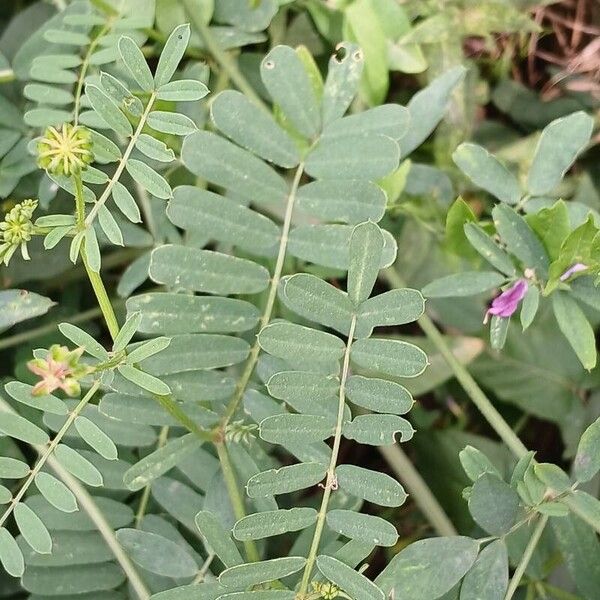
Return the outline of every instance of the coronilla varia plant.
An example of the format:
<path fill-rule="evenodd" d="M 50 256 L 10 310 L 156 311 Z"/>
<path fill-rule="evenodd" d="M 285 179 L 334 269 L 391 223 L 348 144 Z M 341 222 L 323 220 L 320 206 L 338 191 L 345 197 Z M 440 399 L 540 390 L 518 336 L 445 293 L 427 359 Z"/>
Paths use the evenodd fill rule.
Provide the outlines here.
<path fill-rule="evenodd" d="M 0 597 L 78 600 L 336 600 L 500 600 L 546 598 L 595 600 L 600 586 L 600 503 L 595 486 L 600 460 L 595 329 L 600 321 L 600 207 L 578 193 L 569 170 L 593 142 L 594 119 L 582 110 L 552 120 L 528 145 L 534 149 L 523 167 L 466 140 L 452 150 L 458 171 L 446 172 L 450 160 L 428 161 L 450 142 L 433 132 L 450 110 L 446 131 L 465 88 L 465 66 L 428 71 L 423 88 L 396 86 L 388 71 L 421 72 L 428 67 L 422 30 L 393 0 L 358 0 L 336 3 L 228 0 L 76 0 L 33 4 L 14 16 L 0 42 L 0 117 L 1 271 L 0 326 L 3 330 L 38 316 L 45 322 L 0 339 L 6 362 L 0 396 Z M 527 433 L 531 415 L 557 424 L 559 452 L 550 455 Z M 36 24 L 30 39 L 16 41 L 24 18 Z M 490 347 L 477 337 L 489 325 Z M 519 25 L 507 9 L 508 32 Z"/>

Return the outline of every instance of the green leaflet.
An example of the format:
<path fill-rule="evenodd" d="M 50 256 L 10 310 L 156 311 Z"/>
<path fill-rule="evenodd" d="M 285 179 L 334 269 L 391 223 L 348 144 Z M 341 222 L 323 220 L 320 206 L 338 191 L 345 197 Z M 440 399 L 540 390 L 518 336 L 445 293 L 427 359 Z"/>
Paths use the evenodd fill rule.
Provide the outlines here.
<path fill-rule="evenodd" d="M 312 508 L 294 508 L 290 509 L 282 509 L 275 511 L 266 511 L 249 515 L 238 521 L 233 528 L 233 536 L 240 541 L 264 538 L 300 530 L 310 526 L 316 521 L 317 515 L 317 511 Z"/>

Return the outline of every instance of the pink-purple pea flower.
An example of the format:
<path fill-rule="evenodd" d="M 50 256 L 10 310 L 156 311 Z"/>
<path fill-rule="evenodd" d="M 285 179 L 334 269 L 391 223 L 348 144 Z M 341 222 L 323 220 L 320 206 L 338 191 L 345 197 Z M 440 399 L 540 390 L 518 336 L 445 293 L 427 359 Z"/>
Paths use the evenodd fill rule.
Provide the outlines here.
<path fill-rule="evenodd" d="M 490 307 L 485 313 L 484 324 L 488 321 L 490 315 L 498 316 L 504 318 L 510 317 L 517 309 L 520 302 L 524 297 L 528 289 L 528 282 L 524 279 L 519 279 L 510 287 L 494 298 Z"/>
<path fill-rule="evenodd" d="M 585 270 L 589 267 L 582 263 L 575 263 L 564 272 L 560 277 L 560 281 L 565 281 L 573 275 L 577 273 Z"/>

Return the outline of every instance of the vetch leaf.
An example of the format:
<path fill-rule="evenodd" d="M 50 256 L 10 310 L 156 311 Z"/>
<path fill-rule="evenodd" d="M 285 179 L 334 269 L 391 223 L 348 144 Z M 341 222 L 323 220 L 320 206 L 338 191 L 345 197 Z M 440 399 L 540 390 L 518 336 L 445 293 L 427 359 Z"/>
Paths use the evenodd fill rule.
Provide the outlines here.
<path fill-rule="evenodd" d="M 69 412 L 65 403 L 54 395 L 48 394 L 37 396 L 32 395 L 33 386 L 28 385 L 17 381 L 11 381 L 5 385 L 6 392 L 13 398 L 21 403 L 39 410 L 50 413 L 60 415 L 65 415 Z"/>
<path fill-rule="evenodd" d="M 347 492 L 357 497 L 382 506 L 394 507 L 401 506 L 406 499 L 407 495 L 401 485 L 393 478 L 386 474 L 357 466 L 346 464 L 336 466 L 336 475 L 339 486 Z"/>
<path fill-rule="evenodd" d="M 423 289 L 423 295 L 430 298 L 443 297 L 464 297 L 479 294 L 499 287 L 506 281 L 506 277 L 494 271 L 466 271 L 468 272 L 456 273 L 440 278 L 426 285 Z"/>
<path fill-rule="evenodd" d="M 461 536 L 449 536 L 421 540 L 411 544 L 392 558 L 389 564 L 375 580 L 375 584 L 379 586 L 386 595 L 393 593 L 396 600 L 434 600 L 441 597 L 458 583 L 474 564 L 478 554 L 479 541 Z"/>
<path fill-rule="evenodd" d="M 474 484 L 469 499 L 469 510 L 474 520 L 486 531 L 492 535 L 502 535 L 508 532 L 516 520 L 520 502 L 519 497 L 515 490 L 496 476 L 485 472 Z"/>
<path fill-rule="evenodd" d="M 452 155 L 454 162 L 474 183 L 502 201 L 512 205 L 517 204 L 522 195 L 518 181 L 506 167 L 499 162 L 497 158 L 479 145 L 468 143 L 461 143 Z"/>
<path fill-rule="evenodd" d="M 593 127 L 593 118 L 582 111 L 552 121 L 543 131 L 538 143 L 528 177 L 527 184 L 528 190 L 531 195 L 540 196 L 548 193 L 556 187 L 581 151 L 585 148 L 590 138 Z"/>
<path fill-rule="evenodd" d="M 392 546 L 398 541 L 398 533 L 393 525 L 381 518 L 376 516 L 357 512 L 350 510 L 335 509 L 329 511 L 326 517 L 326 521 L 329 527 L 338 533 L 351 539 L 357 539 L 365 542 L 387 547 Z"/>
<path fill-rule="evenodd" d="M 249 100 L 241 93 L 234 90 L 225 90 L 216 97 L 211 106 L 211 116 L 218 129 L 234 142 L 264 159 L 282 167 L 291 168 L 296 166 L 300 160 L 300 156 L 297 146 L 287 133 L 282 129 L 268 113 L 257 106 Z"/>
<path fill-rule="evenodd" d="M 327 75 L 323 89 L 322 110 L 322 120 L 324 125 L 343 116 L 353 99 L 357 91 L 364 65 L 364 57 L 358 45 L 346 42 L 340 42 L 336 48 L 336 52 L 332 56 L 329 61 Z"/>
<path fill-rule="evenodd" d="M 58 327 L 61 333 L 78 347 L 82 347 L 90 354 L 99 360 L 104 361 L 108 360 L 109 355 L 105 348 L 90 335 L 78 327 L 68 323 L 62 323 L 58 325 Z"/>
<path fill-rule="evenodd" d="M 0 528 L 0 561 L 7 573 L 13 577 L 20 577 L 23 575 L 25 566 L 22 552 L 13 537 L 6 528 Z"/>
<path fill-rule="evenodd" d="M 383 326 L 401 325 L 415 321 L 424 313 L 425 303 L 424 299 L 420 292 L 413 289 L 406 288 L 391 290 L 370 298 L 361 303 L 357 313 L 356 337 L 365 337 L 370 336 L 374 327 Z"/>
<path fill-rule="evenodd" d="M 52 549 L 52 541 L 49 533 L 46 527 L 41 520 L 29 506 L 21 502 L 14 507 L 14 516 L 17 525 L 26 542 L 37 552 L 41 554 L 49 554 Z"/>
<path fill-rule="evenodd" d="M 133 197 L 124 185 L 119 182 L 115 182 L 112 191 L 112 197 L 116 205 L 126 218 L 128 218 L 131 222 L 136 223 L 141 222 L 141 217 L 139 209 Z"/>
<path fill-rule="evenodd" d="M 508 586 L 508 573 L 509 569 L 506 545 L 503 540 L 496 540 L 482 550 L 470 571 L 466 575 L 461 587 L 460 600 L 503 600 Z"/>
<path fill-rule="evenodd" d="M 205 542 L 213 551 L 227 568 L 242 564 L 243 560 L 235 544 L 218 519 L 213 513 L 206 511 L 200 511 L 195 518 L 195 522 Z"/>
<path fill-rule="evenodd" d="M 77 500 L 72 492 L 64 483 L 48 473 L 40 472 L 35 476 L 35 484 L 42 495 L 49 503 L 59 510 L 66 513 L 71 513 L 78 510 Z"/>
<path fill-rule="evenodd" d="M 319 108 L 315 94 L 307 73 L 300 59 L 295 51 L 287 46 L 275 46 L 262 61 L 260 71 L 263 82 L 273 100 L 281 109 L 285 115 L 296 129 L 307 138 L 313 138 L 317 133 L 320 126 L 320 115 Z"/>
<path fill-rule="evenodd" d="M 106 236 L 110 242 L 116 245 L 122 246 L 124 245 L 123 236 L 120 228 L 116 221 L 109 210 L 105 205 L 99 207 L 98 216 L 98 223 L 102 231 Z"/>
<path fill-rule="evenodd" d="M 166 337 L 159 337 L 142 344 L 138 346 L 127 355 L 127 362 L 131 364 L 137 363 L 157 354 L 165 349 L 170 345 L 171 339 Z"/>
<path fill-rule="evenodd" d="M 199 332 L 210 333 L 214 332 L 223 333 L 247 331 L 257 324 L 260 314 L 255 306 L 246 301 L 230 298 L 167 293 L 149 293 L 132 297 L 127 300 L 128 313 L 137 312 L 141 313 L 142 319 L 138 328 L 140 332 L 152 334 L 178 334 Z"/>
<path fill-rule="evenodd" d="M 475 250 L 490 264 L 509 277 L 515 276 L 516 271 L 514 265 L 509 255 L 478 225 L 474 223 L 465 223 L 464 228 L 465 235 Z"/>
<path fill-rule="evenodd" d="M 116 533 L 118 539 L 135 563 L 146 570 L 159 575 L 176 578 L 191 577 L 197 573 L 198 566 L 190 554 L 177 543 L 160 535 L 135 529 L 123 528 Z"/>
<path fill-rule="evenodd" d="M 190 25 L 186 23 L 175 28 L 169 36 L 161 53 L 154 77 L 154 85 L 159 89 L 170 81 L 174 74 L 184 54 L 188 44 L 190 36 Z"/>
<path fill-rule="evenodd" d="M 580 439 L 574 461 L 574 474 L 577 480 L 583 482 L 590 481 L 600 469 L 600 419 L 596 419 L 584 432 Z"/>
<path fill-rule="evenodd" d="M 378 226 L 370 221 L 355 226 L 350 239 L 348 276 L 347 280 L 348 296 L 356 307 L 369 298 L 378 275 L 380 266 L 384 242 L 383 236 Z"/>
<path fill-rule="evenodd" d="M 130 365 L 125 364 L 120 366 L 116 369 L 124 378 L 140 387 L 140 388 L 153 394 L 162 395 L 167 395 L 171 392 L 170 387 L 159 379 Z"/>
<path fill-rule="evenodd" d="M 297 556 L 290 556 L 233 566 L 223 571 L 219 576 L 219 582 L 226 587 L 237 589 L 242 589 L 257 585 L 266 583 L 286 577 L 295 573 L 302 569 L 306 563 L 306 558 Z"/>
<path fill-rule="evenodd" d="M 126 68 L 133 78 L 140 86 L 142 90 L 149 92 L 154 89 L 154 79 L 143 54 L 141 50 L 131 38 L 123 35 L 118 42 L 118 49 L 121 57 Z"/>
<path fill-rule="evenodd" d="M 20 415 L 2 412 L 0 422 L 0 432 L 12 438 L 26 442 L 30 444 L 35 444 L 44 445 L 50 441 L 47 433 Z"/>
<path fill-rule="evenodd" d="M 363 575 L 342 562 L 333 557 L 322 555 L 317 557 L 317 566 L 319 570 L 325 578 L 331 581 L 345 591 L 349 596 L 355 600 L 384 600 L 385 596 L 382 590 Z"/>
<path fill-rule="evenodd" d="M 205 84 L 200 81 L 189 79 L 184 80 L 178 80 L 163 84 L 157 91 L 157 99 L 174 102 L 183 102 L 198 101 L 208 94 L 209 91 Z"/>
<path fill-rule="evenodd" d="M 289 361 L 301 360 L 323 362 L 339 360 L 344 355 L 344 344 L 340 338 L 318 330 L 292 323 L 279 321 L 271 324 L 261 330 L 258 338 L 261 348 L 270 354 Z"/>
<path fill-rule="evenodd" d="M 205 292 L 224 295 L 233 294 L 251 294 L 260 292 L 268 287 L 270 276 L 269 272 L 262 266 L 247 260 L 208 250 L 201 250 L 189 247 L 170 245 L 163 245 L 152 252 L 149 270 L 150 276 L 155 282 Z"/>
<path fill-rule="evenodd" d="M 0 459 L 0 479 L 20 479 L 28 475 L 30 471 L 30 468 L 28 464 L 20 460 L 10 457 L 1 456 Z"/>
<path fill-rule="evenodd" d="M 75 419 L 75 428 L 84 441 L 102 456 L 108 460 L 116 460 L 118 456 L 118 452 L 116 446 L 109 436 L 94 423 L 84 416 L 80 416 Z"/>
<path fill-rule="evenodd" d="M 165 143 L 145 133 L 139 136 L 136 141 L 136 148 L 145 155 L 150 158 L 162 162 L 171 162 L 175 159 L 175 155 L 172 149 L 168 147 Z"/>
<path fill-rule="evenodd" d="M 352 403 L 376 412 L 398 414 L 405 414 L 412 408 L 414 401 L 409 391 L 398 383 L 381 379 L 369 378 L 357 375 L 353 375 L 346 381 L 346 396 Z"/>
<path fill-rule="evenodd" d="M 395 443 L 396 434 L 400 432 L 400 442 L 404 442 L 410 440 L 414 434 L 414 430 L 409 422 L 405 419 L 396 415 L 382 414 L 366 414 L 356 416 L 353 420 L 344 424 L 343 431 L 344 437 L 348 439 L 354 440 L 362 444 L 378 446 L 379 445 L 387 445 Z"/>
<path fill-rule="evenodd" d="M 347 295 L 330 284 L 315 276 L 306 274 L 297 274 L 283 280 L 280 294 L 287 305 L 299 315 L 311 320 L 332 328 L 342 333 L 348 334 L 353 314 L 353 307 Z"/>
<path fill-rule="evenodd" d="M 148 115 L 147 122 L 148 126 L 155 130 L 163 133 L 181 136 L 186 136 L 195 132 L 197 128 L 194 122 L 188 116 L 175 112 L 161 111 L 155 110 Z"/>
<path fill-rule="evenodd" d="M 6 290 L 0 291 L 0 330 L 6 329 L 17 323 L 46 313 L 55 303 L 48 298 L 26 290 L 18 290 Z"/>
<path fill-rule="evenodd" d="M 325 465 L 314 462 L 308 463 L 301 463 L 261 472 L 251 477 L 246 484 L 246 489 L 247 493 L 250 498 L 258 498 L 287 493 L 307 488 L 315 485 L 324 479 L 327 469 Z"/>
<path fill-rule="evenodd" d="M 268 417 L 260 423 L 260 437 L 264 440 L 273 443 L 284 444 L 288 442 L 305 443 L 324 440 L 333 435 L 334 431 L 335 425 L 332 419 L 324 416 L 317 415 L 295 414 L 281 414 Z"/>
<path fill-rule="evenodd" d="M 113 352 L 120 352 L 124 350 L 138 330 L 142 317 L 140 313 L 130 314 L 114 340 L 113 347 Z"/>
<path fill-rule="evenodd" d="M 239 541 L 244 541 L 254 539 L 260 539 L 273 536 L 280 535 L 284 533 L 298 531 L 306 528 L 315 523 L 317 518 L 317 511 L 312 508 L 303 507 L 301 508 L 284 509 L 273 511 L 266 511 L 249 515 L 236 522 L 233 529 L 233 537 Z"/>
<path fill-rule="evenodd" d="M 546 276 L 549 264 L 548 256 L 543 245 L 524 219 L 512 208 L 502 203 L 494 207 L 492 214 L 496 230 L 506 245 L 509 252 L 515 255 L 526 267 L 535 269 L 540 276 Z"/>
<path fill-rule="evenodd" d="M 73 475 L 88 485 L 95 487 L 103 486 L 103 478 L 99 470 L 89 461 L 78 452 L 69 447 L 64 444 L 59 444 L 55 450 L 55 455 L 58 461 Z"/>
<path fill-rule="evenodd" d="M 159 174 L 153 169 L 143 162 L 136 159 L 130 159 L 126 165 L 126 169 L 133 179 L 150 193 L 158 198 L 165 199 L 169 199 L 172 194 L 170 186 L 163 176 Z"/>
<path fill-rule="evenodd" d="M 202 445 L 202 441 L 193 432 L 180 437 L 174 438 L 162 447 L 149 454 L 127 470 L 123 477 L 123 481 L 126 487 L 133 491 L 140 490 L 157 478 L 163 475 L 180 462 L 184 457 L 193 452 Z"/>
<path fill-rule="evenodd" d="M 354 363 L 363 368 L 371 371 L 397 377 L 416 377 L 424 371 L 428 364 L 427 357 L 425 353 L 415 345 L 398 340 L 373 338 L 356 340 L 351 349 L 351 358 Z"/>
<path fill-rule="evenodd" d="M 132 125 L 111 98 L 107 95 L 98 87 L 89 83 L 86 87 L 86 95 L 95 111 L 106 123 L 106 124 L 118 134 L 126 137 L 132 135 L 133 131 Z"/>
<path fill-rule="evenodd" d="M 585 369 L 590 370 L 595 367 L 597 360 L 597 355 L 594 331 L 582 310 L 574 299 L 567 293 L 560 291 L 556 291 L 552 296 L 552 304 L 555 317 L 562 332 L 569 342 Z"/>

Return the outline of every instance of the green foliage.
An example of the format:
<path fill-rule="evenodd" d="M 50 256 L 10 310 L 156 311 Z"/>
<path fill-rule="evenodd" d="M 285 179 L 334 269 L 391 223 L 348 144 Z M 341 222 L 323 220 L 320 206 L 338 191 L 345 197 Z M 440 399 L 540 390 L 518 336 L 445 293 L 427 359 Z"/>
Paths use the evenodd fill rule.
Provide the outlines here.
<path fill-rule="evenodd" d="M 477 77 L 482 61 L 462 62 L 462 40 L 537 31 L 523 7 L 453 0 L 446 5 L 378 0 L 291 3 L 284 0 L 73 0 L 0 10 L 14 15 L 0 39 L 0 194 L 6 201 L 0 248 L 3 260 L 0 329 L 16 328 L 0 341 L 6 365 L 0 402 L 0 595 L 116 600 L 125 598 L 255 600 L 511 599 L 521 584 L 524 596 L 577 593 L 592 600 L 598 589 L 600 503 L 589 486 L 599 469 L 597 342 L 600 262 L 600 206 L 586 158 L 595 125 L 587 112 L 570 108 L 546 118 L 530 116 L 523 129 L 543 128 L 541 135 L 514 144 L 514 130 L 486 138 L 484 125 L 467 141 L 488 82 Z M 565 450 L 529 452 L 514 431 L 528 432 L 530 415 L 556 423 Z M 484 317 L 491 320 L 489 348 L 478 338 L 481 302 L 499 289 Z M 474 433 L 489 430 L 467 403 L 471 399 L 504 445 Z M 563 565 L 573 580 L 556 592 L 554 570 Z M 509 101 L 501 82 L 491 96 L 499 110 Z M 407 441 L 422 478 L 398 445 Z M 509 322 L 518 309 L 521 328 Z M 37 317 L 39 329 L 22 324 Z M 421 77 L 392 77 L 394 71 Z"/>

